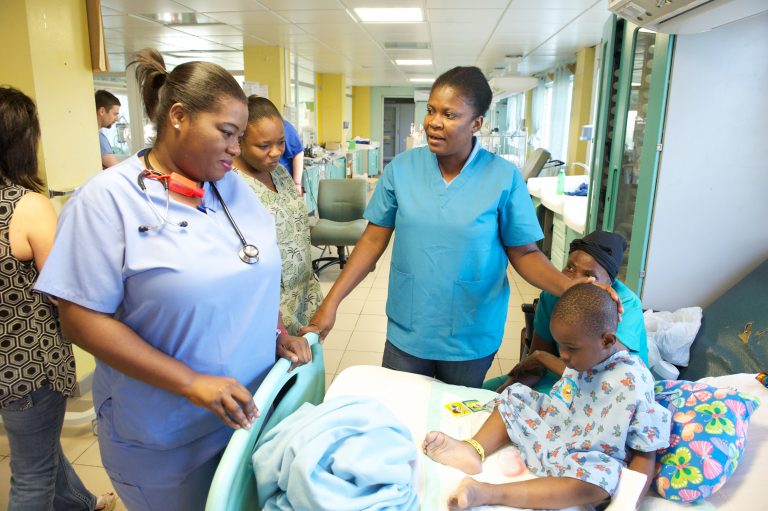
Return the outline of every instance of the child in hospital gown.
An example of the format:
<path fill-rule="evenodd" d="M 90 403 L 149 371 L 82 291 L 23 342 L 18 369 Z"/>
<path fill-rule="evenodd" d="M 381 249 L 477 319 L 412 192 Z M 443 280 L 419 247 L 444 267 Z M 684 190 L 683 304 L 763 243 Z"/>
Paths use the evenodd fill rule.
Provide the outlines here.
<path fill-rule="evenodd" d="M 542 477 L 532 480 L 492 486 L 466 477 L 449 501 L 450 509 L 463 509 L 483 504 L 499 504 L 528 508 L 556 508 L 595 503 L 606 499 L 615 493 L 622 469 L 628 465 L 652 478 L 656 450 L 668 446 L 670 427 L 670 413 L 655 402 L 653 377 L 641 360 L 616 346 L 615 327 L 617 318 L 616 307 L 605 291 L 589 283 L 572 287 L 564 294 L 553 313 L 551 326 L 567 368 L 549 396 L 515 383 L 487 405 L 493 413 L 471 440 L 461 442 L 438 432 L 428 433 L 424 443 L 424 452 L 436 461 L 458 468 L 470 474 L 479 473 L 485 456 L 511 442 L 517 447 L 531 472 Z"/>
<path fill-rule="evenodd" d="M 654 380 L 639 358 L 624 350 L 617 353 L 583 373 L 567 368 L 562 377 L 554 386 L 550 397 L 521 384 L 513 384 L 487 406 L 492 409 L 497 407 L 503 418 L 509 437 L 520 451 L 530 471 L 539 476 L 573 477 L 600 486 L 612 495 L 615 491 L 621 470 L 629 460 L 628 448 L 646 453 L 667 446 L 670 426 L 668 411 L 654 401 Z"/>

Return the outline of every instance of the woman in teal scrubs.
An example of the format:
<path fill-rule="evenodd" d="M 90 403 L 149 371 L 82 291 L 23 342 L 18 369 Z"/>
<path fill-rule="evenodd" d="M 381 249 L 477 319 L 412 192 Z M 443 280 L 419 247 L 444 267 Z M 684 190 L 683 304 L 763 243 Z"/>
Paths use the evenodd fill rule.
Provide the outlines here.
<path fill-rule="evenodd" d="M 441 75 L 432 85 L 424 122 L 428 145 L 400 154 L 387 165 L 364 216 L 370 222 L 341 274 L 307 327 L 324 337 L 333 326 L 339 304 L 376 264 L 397 228 L 392 256 L 387 307 L 388 324 L 383 367 L 432 376 L 452 384 L 480 386 L 502 339 L 510 289 L 505 272 L 508 260 L 529 283 L 559 296 L 575 282 L 555 269 L 534 243 L 543 237 L 525 183 L 515 165 L 482 149 L 474 134 L 481 128 L 493 95 L 485 77 L 477 67 L 457 67 Z"/>
<path fill-rule="evenodd" d="M 626 240 L 618 234 L 604 231 L 596 231 L 580 239 L 575 240 L 571 243 L 569 257 L 563 272 L 567 277 L 594 277 L 596 282 L 611 286 L 622 301 L 624 312 L 616 332 L 621 349 L 626 349 L 643 360 L 647 366 L 648 360 L 647 337 L 640 299 L 629 288 L 616 278 L 621 264 L 626 246 Z M 553 385 L 562 375 L 565 365 L 560 359 L 557 345 L 550 331 L 549 325 L 552 311 L 559 298 L 543 290 L 540 296 L 534 318 L 534 329 L 528 356 L 512 369 L 508 375 L 486 381 L 482 387 L 500 392 L 509 385 L 516 382 L 525 384 L 540 392 L 549 393 Z"/>

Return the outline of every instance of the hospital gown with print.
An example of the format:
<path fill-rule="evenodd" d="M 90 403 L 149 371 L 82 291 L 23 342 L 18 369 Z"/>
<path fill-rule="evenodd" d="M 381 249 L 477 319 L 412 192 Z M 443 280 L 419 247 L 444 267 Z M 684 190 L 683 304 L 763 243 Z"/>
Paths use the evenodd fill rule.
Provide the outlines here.
<path fill-rule="evenodd" d="M 670 427 L 670 413 L 654 401 L 654 378 L 639 358 L 622 350 L 583 373 L 566 367 L 561 379 L 555 384 L 550 397 L 521 384 L 513 384 L 487 406 L 497 407 L 503 419 L 512 443 L 518 447 L 530 471 L 538 476 L 572 477 L 601 487 L 611 495 L 615 493 L 621 471 L 627 464 L 631 455 L 629 448 L 641 452 L 650 452 L 668 446 Z"/>

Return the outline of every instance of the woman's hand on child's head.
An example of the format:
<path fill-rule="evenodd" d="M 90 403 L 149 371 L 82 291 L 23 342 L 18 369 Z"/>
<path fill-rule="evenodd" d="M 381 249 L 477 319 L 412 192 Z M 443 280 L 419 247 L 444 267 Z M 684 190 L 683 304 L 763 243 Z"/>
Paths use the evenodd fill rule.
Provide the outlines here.
<path fill-rule="evenodd" d="M 196 405 L 211 411 L 223 422 L 233 429 L 245 428 L 249 430 L 253 422 L 259 415 L 254 403 L 250 392 L 234 378 L 201 374 L 197 374 L 188 386 L 184 389 L 183 394 L 189 401 Z"/>
<path fill-rule="evenodd" d="M 277 339 L 277 356 L 288 359 L 292 362 L 291 366 L 288 371 L 312 361 L 312 354 L 307 339 L 303 337 L 293 336 L 286 334 L 280 334 Z"/>
<path fill-rule="evenodd" d="M 621 316 L 624 312 L 624 308 L 621 299 L 611 285 L 598 282 L 596 280 L 594 277 L 580 277 L 571 280 L 570 286 L 572 286 L 583 283 L 590 283 L 602 289 L 608 293 L 611 297 L 611 298 L 617 305 L 618 312 L 619 316 L 619 321 L 621 321 Z"/>

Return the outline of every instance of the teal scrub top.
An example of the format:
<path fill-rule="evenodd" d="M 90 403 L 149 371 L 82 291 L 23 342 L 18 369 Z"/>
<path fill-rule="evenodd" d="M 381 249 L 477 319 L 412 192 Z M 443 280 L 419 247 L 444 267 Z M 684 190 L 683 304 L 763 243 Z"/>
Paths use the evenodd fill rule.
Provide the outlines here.
<path fill-rule="evenodd" d="M 614 280 L 612 286 L 621 300 L 624 308 L 624 312 L 617 328 L 616 334 L 620 341 L 634 354 L 641 358 L 646 365 L 648 364 L 648 357 L 647 336 L 645 327 L 641 302 L 637 295 L 619 280 Z M 534 331 L 544 340 L 551 343 L 555 342 L 550 330 L 551 314 L 555 304 L 559 298 L 542 290 L 534 318 Z M 555 343 L 556 353 L 560 352 Z"/>
<path fill-rule="evenodd" d="M 501 343 L 507 312 L 509 289 L 506 273 L 508 261 L 504 248 L 537 242 L 543 237 L 525 183 L 515 165 L 482 149 L 475 139 L 473 150 L 460 174 L 447 185 L 443 179 L 435 155 L 425 146 L 401 153 L 386 166 L 365 214 L 366 219 L 377 225 L 396 229 L 393 248 L 386 310 L 388 318 L 387 336 L 389 341 L 408 354 L 424 359 L 454 361 L 473 360 L 494 353 Z"/>

